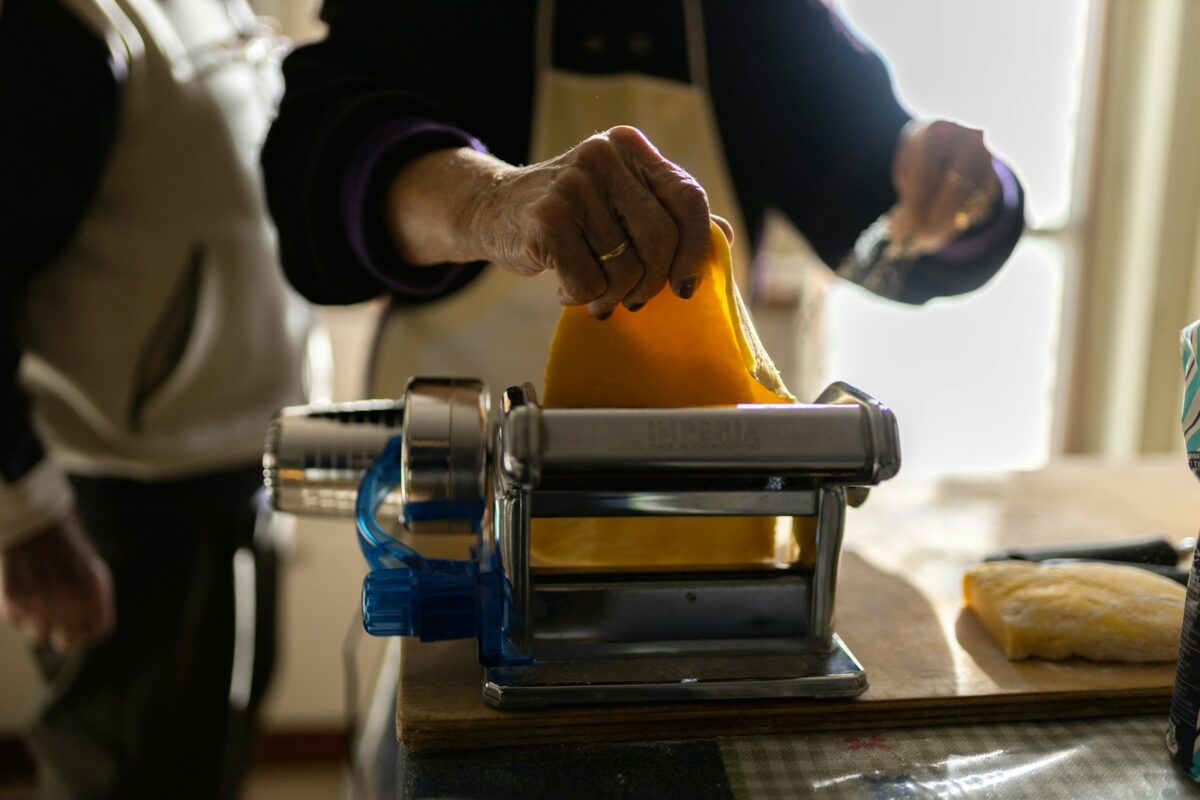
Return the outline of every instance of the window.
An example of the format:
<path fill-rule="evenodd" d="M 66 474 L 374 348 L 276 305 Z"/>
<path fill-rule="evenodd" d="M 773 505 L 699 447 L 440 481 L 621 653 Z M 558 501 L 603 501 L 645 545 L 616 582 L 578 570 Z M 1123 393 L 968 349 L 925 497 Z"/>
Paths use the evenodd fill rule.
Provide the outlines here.
<path fill-rule="evenodd" d="M 1052 450 L 1056 377 L 1064 366 L 1059 361 L 1064 287 L 1075 242 L 1074 181 L 1090 0 L 1007 0 L 1003 4 L 978 0 L 907 0 L 901 4 L 874 0 L 840 0 L 835 5 L 854 30 L 886 57 L 902 101 L 916 115 L 948 118 L 986 130 L 989 146 L 1015 168 L 1026 189 L 1030 229 L 1001 273 L 982 290 L 963 297 L 935 300 L 917 309 L 882 300 L 844 280 L 829 288 L 822 331 L 824 372 L 831 379 L 847 380 L 894 408 L 900 421 L 906 472 L 1034 468 L 1045 462 Z"/>

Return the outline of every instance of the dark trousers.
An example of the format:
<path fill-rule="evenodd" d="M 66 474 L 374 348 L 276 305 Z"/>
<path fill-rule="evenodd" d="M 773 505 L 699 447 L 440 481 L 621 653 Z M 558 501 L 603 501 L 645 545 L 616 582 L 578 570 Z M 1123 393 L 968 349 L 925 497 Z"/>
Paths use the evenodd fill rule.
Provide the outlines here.
<path fill-rule="evenodd" d="M 49 685 L 27 738 L 37 763 L 44 798 L 233 798 L 249 758 L 255 716 L 274 660 L 275 562 L 269 536 L 255 535 L 260 468 L 246 469 L 164 484 L 93 478 L 74 479 L 80 516 L 115 578 L 117 624 L 109 640 L 63 659 L 48 648 L 38 648 L 38 662 Z M 234 676 L 235 638 L 244 670 Z M 240 580 L 235 604 L 235 571 Z M 235 637 L 235 615 L 242 617 Z"/>

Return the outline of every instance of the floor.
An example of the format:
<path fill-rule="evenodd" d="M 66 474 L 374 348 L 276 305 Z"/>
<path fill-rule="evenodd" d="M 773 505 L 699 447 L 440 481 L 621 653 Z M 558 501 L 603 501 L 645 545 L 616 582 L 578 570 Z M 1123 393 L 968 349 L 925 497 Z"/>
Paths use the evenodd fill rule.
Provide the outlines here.
<path fill-rule="evenodd" d="M 340 797 L 343 778 L 342 766 L 335 764 L 319 764 L 314 766 L 296 765 L 266 765 L 255 768 L 248 780 L 242 800 L 335 800 Z"/>
<path fill-rule="evenodd" d="M 341 796 L 342 770 L 340 765 L 333 763 L 323 763 L 315 765 L 283 765 L 273 764 L 256 767 L 248 778 L 242 800 L 336 800 Z M 32 781 L 9 782 L 0 782 L 0 800 L 33 800 L 36 796 L 35 787 Z"/>

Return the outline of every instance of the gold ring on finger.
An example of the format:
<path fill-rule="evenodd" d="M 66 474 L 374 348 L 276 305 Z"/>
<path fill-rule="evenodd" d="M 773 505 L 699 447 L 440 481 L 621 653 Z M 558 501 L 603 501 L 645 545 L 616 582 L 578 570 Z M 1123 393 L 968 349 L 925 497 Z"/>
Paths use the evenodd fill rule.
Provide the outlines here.
<path fill-rule="evenodd" d="M 961 173 L 952 169 L 945 172 L 945 177 L 948 183 L 961 188 L 965 191 L 969 191 L 974 188 L 974 183 Z"/>
<path fill-rule="evenodd" d="M 963 209 L 975 217 L 980 216 L 986 212 L 991 203 L 991 199 L 987 190 L 978 187 L 969 193 L 963 205 Z"/>
<path fill-rule="evenodd" d="M 974 189 L 967 197 L 960 209 L 954 216 L 953 220 L 954 226 L 960 232 L 965 231 L 975 225 L 986 216 L 990 202 L 987 191 L 983 189 Z"/>
<path fill-rule="evenodd" d="M 597 256 L 597 261 L 603 263 L 616 258 L 623 254 L 629 247 L 631 241 L 628 237 L 610 251 Z"/>

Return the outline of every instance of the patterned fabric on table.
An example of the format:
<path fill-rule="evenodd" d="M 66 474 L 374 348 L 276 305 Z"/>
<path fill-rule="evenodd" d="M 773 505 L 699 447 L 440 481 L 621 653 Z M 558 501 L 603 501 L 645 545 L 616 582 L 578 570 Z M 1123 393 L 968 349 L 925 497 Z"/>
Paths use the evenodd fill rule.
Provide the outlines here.
<path fill-rule="evenodd" d="M 1200 790 L 1175 770 L 1164 745 L 1165 716 L 1057 722 L 991 724 L 725 739 L 720 745 L 733 795 L 742 800 L 765 798 L 1004 798 L 1137 800 L 1200 797 Z"/>

